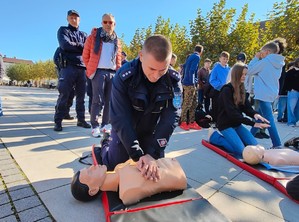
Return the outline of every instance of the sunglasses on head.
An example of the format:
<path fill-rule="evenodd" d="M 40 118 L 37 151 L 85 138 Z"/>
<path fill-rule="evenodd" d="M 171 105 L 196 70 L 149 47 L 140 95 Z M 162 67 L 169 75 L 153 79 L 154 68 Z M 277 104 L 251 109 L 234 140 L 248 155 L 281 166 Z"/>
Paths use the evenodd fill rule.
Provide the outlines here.
<path fill-rule="evenodd" d="M 111 25 L 113 24 L 113 21 L 103 21 L 104 24 L 108 24 L 107 23 Z"/>

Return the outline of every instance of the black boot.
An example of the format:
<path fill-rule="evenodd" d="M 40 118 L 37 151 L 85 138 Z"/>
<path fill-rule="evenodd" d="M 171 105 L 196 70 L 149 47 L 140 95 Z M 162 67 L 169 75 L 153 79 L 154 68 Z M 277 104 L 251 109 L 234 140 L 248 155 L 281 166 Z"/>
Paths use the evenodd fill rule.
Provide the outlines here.
<path fill-rule="evenodd" d="M 79 121 L 77 122 L 77 126 L 85 128 L 91 128 L 91 125 L 84 120 L 85 121 Z"/>
<path fill-rule="evenodd" d="M 61 123 L 55 123 L 54 130 L 55 131 L 62 131 L 62 127 Z"/>

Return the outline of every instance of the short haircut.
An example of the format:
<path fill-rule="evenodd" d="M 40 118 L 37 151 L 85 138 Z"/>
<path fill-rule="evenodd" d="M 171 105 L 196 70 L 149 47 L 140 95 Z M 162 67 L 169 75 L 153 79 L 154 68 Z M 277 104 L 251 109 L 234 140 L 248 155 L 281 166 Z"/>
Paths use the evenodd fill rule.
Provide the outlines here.
<path fill-rule="evenodd" d="M 170 41 L 165 36 L 156 34 L 158 35 L 149 36 L 144 42 L 142 50 L 152 55 L 157 61 L 162 62 L 164 61 L 172 55 L 172 47 Z"/>
<path fill-rule="evenodd" d="M 279 48 L 278 44 L 272 41 L 273 42 L 269 42 L 265 44 L 262 48 L 262 50 L 268 50 L 273 54 L 275 54 L 279 52 Z"/>
<path fill-rule="evenodd" d="M 194 51 L 200 53 L 203 51 L 203 46 L 201 45 L 196 45 Z"/>
<path fill-rule="evenodd" d="M 115 17 L 110 13 L 106 13 L 102 16 L 102 20 L 103 20 L 105 16 L 110 16 L 115 22 Z"/>
<path fill-rule="evenodd" d="M 220 54 L 220 57 L 224 57 L 229 59 L 230 58 L 230 54 L 226 51 L 222 51 Z"/>
<path fill-rule="evenodd" d="M 211 59 L 207 58 L 204 60 L 204 64 L 206 62 L 210 62 L 211 63 L 212 62 Z"/>
<path fill-rule="evenodd" d="M 80 171 L 79 171 L 73 176 L 71 184 L 71 192 L 74 198 L 80 201 L 87 202 L 95 199 L 98 195 L 102 193 L 99 189 L 99 192 L 95 195 L 91 196 L 90 194 L 89 196 L 89 187 L 85 184 L 81 183 L 79 179 L 80 175 Z"/>

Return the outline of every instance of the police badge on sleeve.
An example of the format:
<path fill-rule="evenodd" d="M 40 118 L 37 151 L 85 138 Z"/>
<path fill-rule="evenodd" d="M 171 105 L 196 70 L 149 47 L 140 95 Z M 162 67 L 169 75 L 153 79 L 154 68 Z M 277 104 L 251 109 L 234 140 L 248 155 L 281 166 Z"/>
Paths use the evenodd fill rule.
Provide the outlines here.
<path fill-rule="evenodd" d="M 180 109 L 181 107 L 182 100 L 182 96 L 181 92 L 174 92 L 173 105 L 176 109 Z"/>

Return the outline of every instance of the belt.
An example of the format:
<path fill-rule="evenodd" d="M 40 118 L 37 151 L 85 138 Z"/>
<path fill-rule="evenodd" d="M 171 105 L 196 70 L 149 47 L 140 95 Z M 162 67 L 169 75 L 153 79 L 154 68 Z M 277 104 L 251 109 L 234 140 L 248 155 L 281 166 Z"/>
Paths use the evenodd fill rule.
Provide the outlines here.
<path fill-rule="evenodd" d="M 98 69 L 111 72 L 115 72 L 115 70 L 111 69 L 99 68 Z"/>

